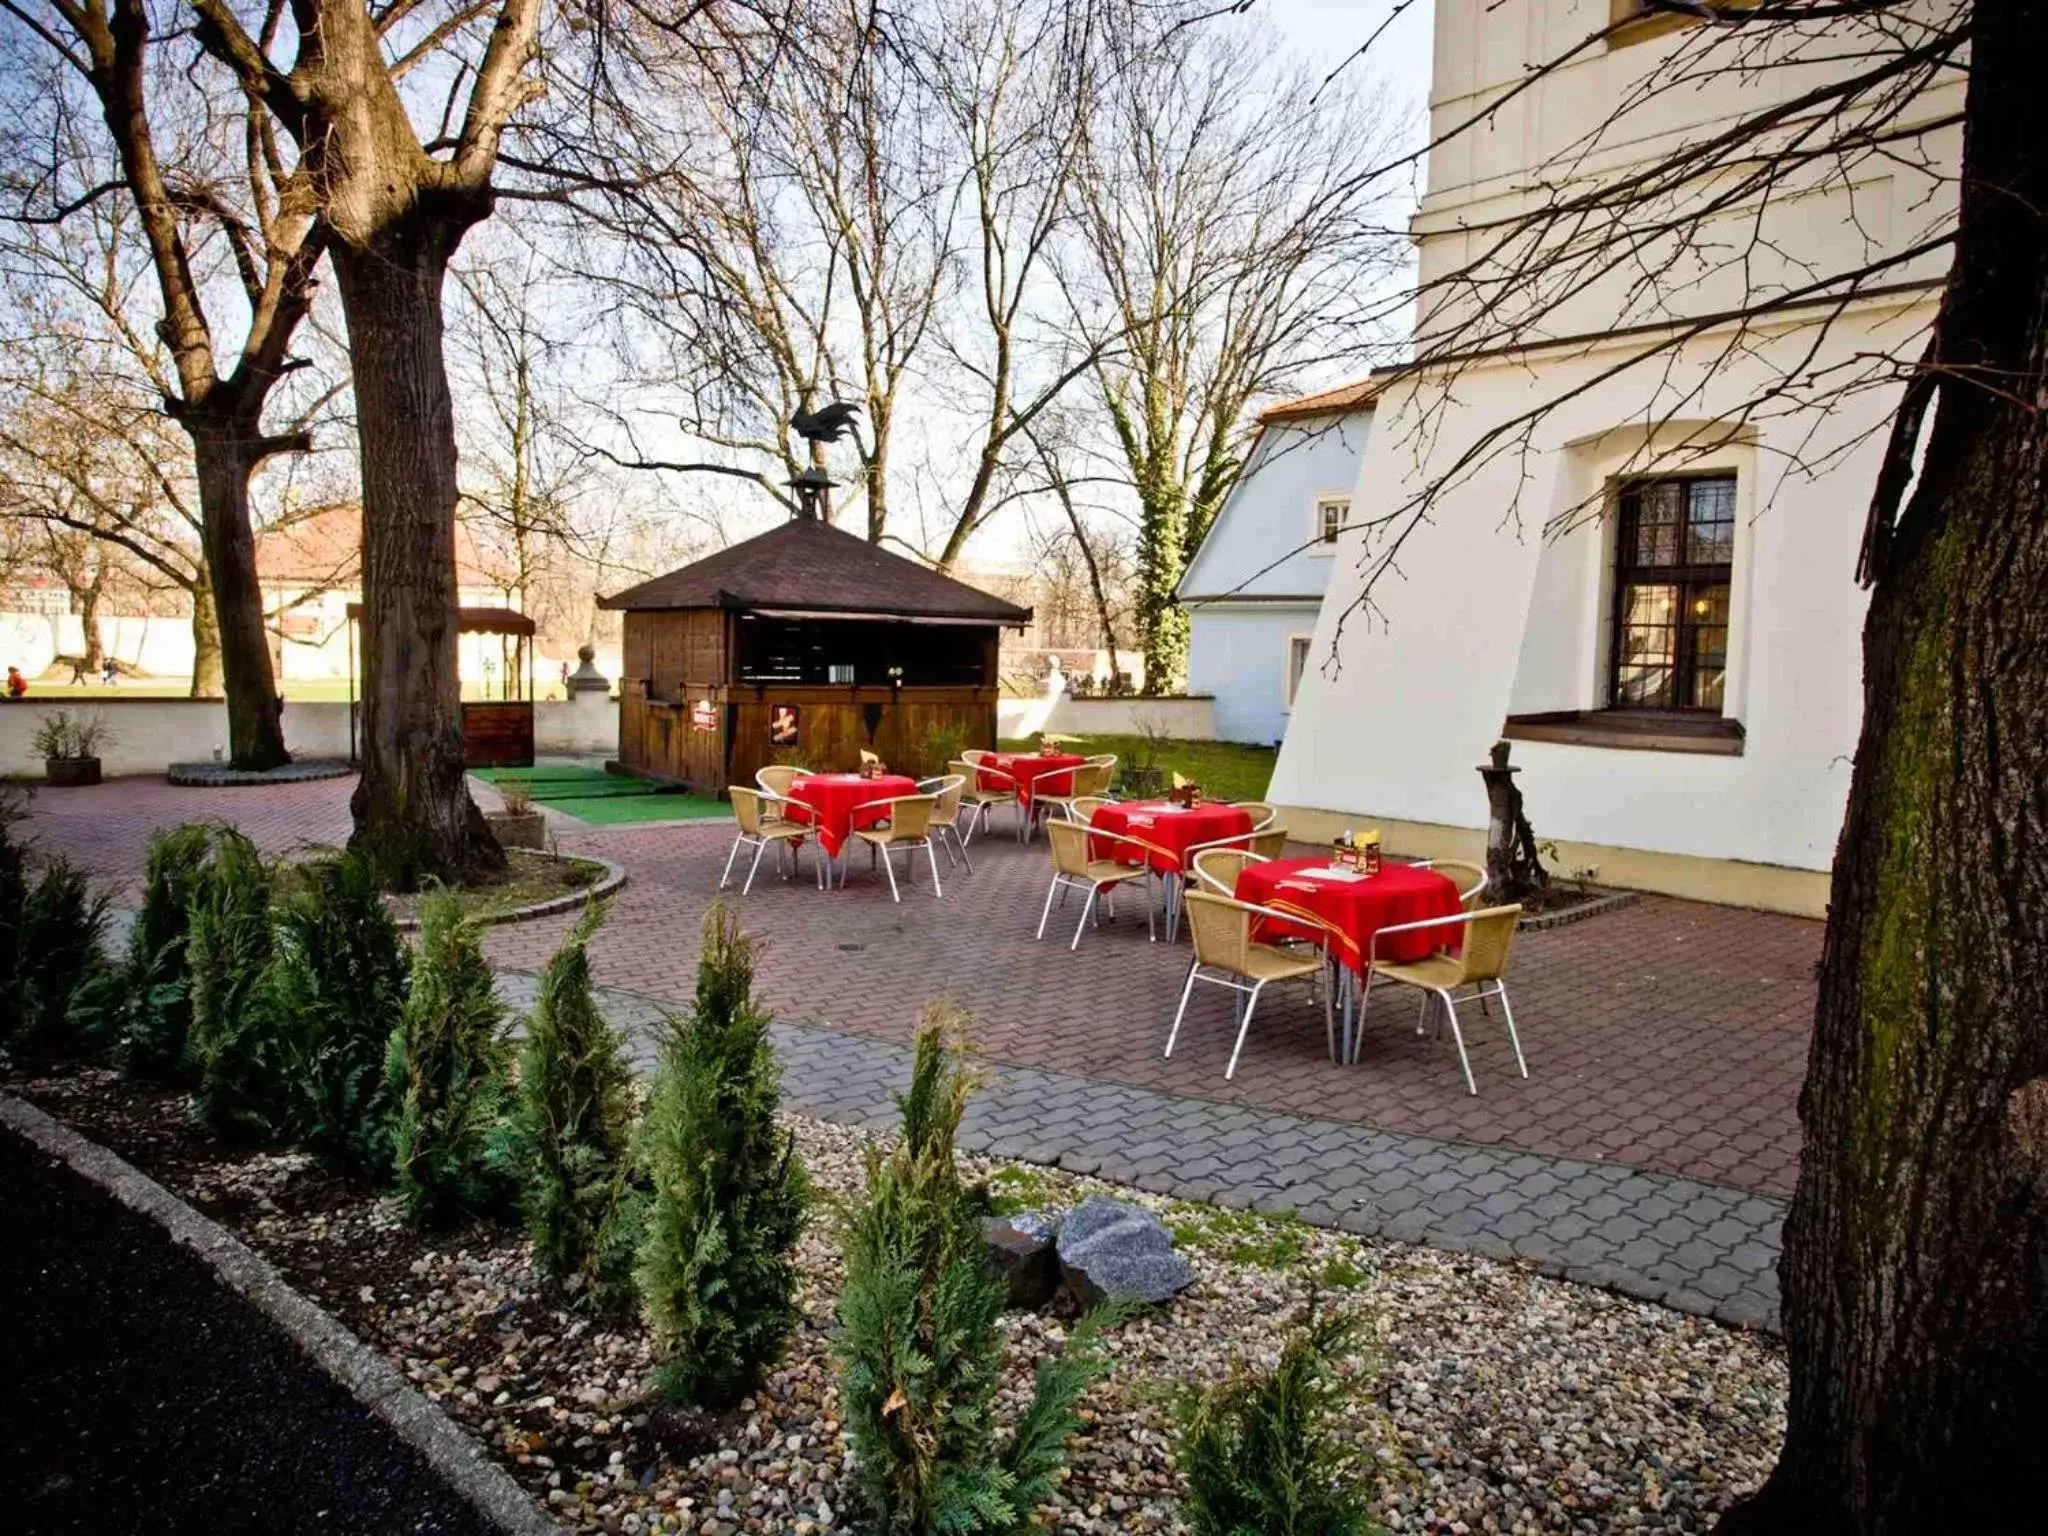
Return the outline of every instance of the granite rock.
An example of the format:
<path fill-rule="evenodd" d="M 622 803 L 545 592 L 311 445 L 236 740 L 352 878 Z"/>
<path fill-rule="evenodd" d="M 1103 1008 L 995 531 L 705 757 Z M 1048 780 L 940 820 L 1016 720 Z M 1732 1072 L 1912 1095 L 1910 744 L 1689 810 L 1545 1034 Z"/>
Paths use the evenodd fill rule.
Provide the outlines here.
<path fill-rule="evenodd" d="M 1079 1307 L 1087 1308 L 1106 1298 L 1129 1299 L 1152 1303 L 1163 1302 L 1190 1285 L 1192 1274 L 1188 1262 L 1173 1250 L 1173 1237 L 1156 1213 L 1101 1196 L 1091 1196 L 1061 1221 L 1056 1244 L 1064 1291 Z"/>
<path fill-rule="evenodd" d="M 984 1220 L 983 1235 L 991 1258 L 1007 1287 L 1007 1306 L 1013 1309 L 1035 1310 L 1051 1299 L 1059 1284 L 1059 1265 L 1054 1246 L 1052 1222 L 1040 1214 L 1028 1212 Z"/>

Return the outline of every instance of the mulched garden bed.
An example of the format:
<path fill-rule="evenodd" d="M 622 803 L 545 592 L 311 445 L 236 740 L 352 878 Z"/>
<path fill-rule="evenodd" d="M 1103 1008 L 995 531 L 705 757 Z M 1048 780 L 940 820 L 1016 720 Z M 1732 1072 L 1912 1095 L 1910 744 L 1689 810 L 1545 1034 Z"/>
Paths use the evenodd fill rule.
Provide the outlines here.
<path fill-rule="evenodd" d="M 485 923 L 509 918 L 523 909 L 585 892 L 605 878 L 611 867 L 601 860 L 552 855 L 520 849 L 506 849 L 511 872 L 506 880 L 486 886 L 454 887 L 454 893 L 465 914 Z M 385 900 L 401 923 L 417 921 L 421 895 L 416 893 L 390 895 Z"/>
<path fill-rule="evenodd" d="M 1355 1427 L 1381 1466 L 1381 1519 L 1400 1532 L 1695 1532 L 1769 1471 L 1782 1436 L 1785 1375 L 1781 1347 L 1767 1338 L 1541 1277 L 1532 1270 L 1180 1203 L 1053 1171 L 964 1159 L 1009 1205 L 1060 1210 L 1097 1191 L 1162 1211 L 1194 1266 L 1194 1286 L 1162 1310 L 1123 1325 L 1108 1340 L 1114 1371 L 1085 1401 L 1089 1429 L 1069 1447 L 1070 1475 L 1045 1514 L 1046 1527 L 1069 1533 L 1180 1532 L 1170 1438 L 1175 1390 L 1218 1378 L 1238 1355 L 1272 1359 L 1312 1288 L 1327 1306 L 1364 1312 L 1376 1342 L 1370 1388 Z M 650 1397 L 651 1354 L 644 1330 L 592 1321 L 533 1280 L 525 1239 L 493 1228 L 424 1236 L 399 1226 L 392 1203 L 322 1174 L 300 1153 L 219 1149 L 185 1130 L 182 1098 L 99 1069 L 51 1077 L 0 1077 L 0 1082 L 119 1152 L 233 1230 L 400 1369 L 499 1457 L 568 1529 L 605 1532 L 802 1533 L 854 1529 L 830 1348 L 841 1265 L 823 1202 L 859 1188 L 866 1136 L 795 1116 L 788 1121 L 822 1200 L 800 1251 L 802 1321 L 784 1360 L 759 1393 L 716 1422 L 710 1444 L 685 1444 L 689 1423 Z M 1031 1360 L 1067 1326 L 1057 1317 L 1013 1313 L 1006 1321 L 1006 1420 L 1029 1393 Z"/>

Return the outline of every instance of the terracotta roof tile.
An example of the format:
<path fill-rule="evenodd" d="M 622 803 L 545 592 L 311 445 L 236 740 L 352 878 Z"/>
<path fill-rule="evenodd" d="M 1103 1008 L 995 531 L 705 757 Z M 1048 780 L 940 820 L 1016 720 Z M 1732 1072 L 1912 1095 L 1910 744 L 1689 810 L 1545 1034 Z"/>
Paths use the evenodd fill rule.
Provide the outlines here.
<path fill-rule="evenodd" d="M 1257 419 L 1263 424 L 1300 419 L 1322 415 L 1344 413 L 1371 408 L 1380 389 L 1380 381 L 1375 377 L 1350 382 L 1319 392 L 1280 402 L 1263 410 Z"/>

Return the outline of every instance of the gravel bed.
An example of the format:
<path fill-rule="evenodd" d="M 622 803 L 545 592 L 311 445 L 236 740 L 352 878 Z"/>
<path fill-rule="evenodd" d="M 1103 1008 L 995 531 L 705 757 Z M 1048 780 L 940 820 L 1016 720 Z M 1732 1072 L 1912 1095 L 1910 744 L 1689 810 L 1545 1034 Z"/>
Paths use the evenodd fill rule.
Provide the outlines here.
<path fill-rule="evenodd" d="M 1122 1326 L 1109 1341 L 1115 1368 L 1083 1405 L 1090 1429 L 1070 1446 L 1068 1480 L 1043 1514 L 1046 1528 L 1073 1533 L 1182 1532 L 1169 1441 L 1173 1392 L 1221 1376 L 1235 1357 L 1273 1358 L 1312 1291 L 1322 1306 L 1364 1312 L 1373 1340 L 1355 1431 L 1381 1465 L 1380 1517 L 1397 1532 L 1695 1532 L 1768 1473 L 1782 1436 L 1785 1368 L 1775 1340 L 1539 1276 L 1534 1270 L 1180 1203 L 1051 1170 L 965 1158 L 1011 1205 L 1058 1210 L 1101 1192 L 1161 1211 L 1193 1263 L 1194 1285 L 1165 1309 Z M 136 1090 L 98 1073 L 13 1085 L 136 1160 L 249 1240 L 490 1447 L 567 1528 L 588 1532 L 802 1533 L 856 1531 L 829 1348 L 841 1266 L 827 1216 L 818 1215 L 802 1243 L 802 1321 L 782 1364 L 760 1391 L 716 1425 L 716 1450 L 694 1451 L 648 1389 L 653 1361 L 644 1331 L 598 1324 L 533 1280 L 524 1239 L 486 1228 L 424 1238 L 398 1225 L 393 1205 L 341 1187 L 298 1154 L 225 1152 L 183 1137 L 173 1146 L 133 1147 L 136 1117 L 107 1111 Z M 854 1193 L 861 1181 L 866 1134 L 793 1116 L 788 1122 L 821 1197 Z M 1006 1321 L 1006 1420 L 1029 1391 L 1032 1359 L 1066 1335 L 1060 1318 L 1012 1314 Z"/>

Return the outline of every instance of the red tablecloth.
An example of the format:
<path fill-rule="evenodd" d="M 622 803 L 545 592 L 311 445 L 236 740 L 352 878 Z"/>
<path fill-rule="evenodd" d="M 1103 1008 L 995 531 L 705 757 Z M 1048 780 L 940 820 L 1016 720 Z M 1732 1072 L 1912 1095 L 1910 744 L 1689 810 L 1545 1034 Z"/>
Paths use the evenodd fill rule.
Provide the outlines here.
<path fill-rule="evenodd" d="M 818 836 L 828 855 L 836 857 L 854 830 L 854 809 L 863 803 L 917 794 L 917 782 L 905 775 L 886 774 L 870 780 L 853 773 L 830 773 L 798 777 L 790 786 L 789 797 L 815 808 L 818 813 Z M 861 816 L 858 826 L 866 827 L 883 818 L 883 812 L 869 812 Z M 810 818 L 799 808 L 790 808 L 791 819 L 806 823 Z"/>
<path fill-rule="evenodd" d="M 1372 877 L 1350 880 L 1317 873 L 1328 868 L 1328 857 L 1274 859 L 1245 867 L 1235 884 L 1238 899 L 1251 904 L 1308 913 L 1337 929 L 1336 949 L 1345 963 L 1362 972 L 1374 935 L 1383 927 L 1456 915 L 1462 910 L 1456 884 L 1443 874 L 1409 865 L 1387 863 Z M 1456 948 L 1456 930 L 1396 935 L 1381 944 L 1378 958 L 1398 962 L 1420 961 L 1440 947 Z M 1314 929 L 1264 921 L 1257 936 L 1264 941 L 1280 937 L 1316 936 Z"/>
<path fill-rule="evenodd" d="M 1186 851 L 1193 846 L 1248 833 L 1254 829 L 1251 815 L 1239 806 L 1225 803 L 1205 803 L 1192 809 L 1178 808 L 1163 800 L 1123 802 L 1097 808 L 1090 821 L 1093 828 L 1134 838 L 1148 846 L 1150 867 L 1162 873 L 1182 873 Z M 1113 857 L 1124 863 L 1139 863 L 1138 852 L 1126 844 L 1105 842 L 1091 847 L 1092 857 Z"/>
<path fill-rule="evenodd" d="M 997 769 L 1008 778 L 992 774 L 977 774 L 977 788 L 985 790 L 1017 790 L 1024 805 L 1028 808 L 1035 788 L 1040 787 L 1048 794 L 1067 795 L 1073 792 L 1072 770 L 1085 765 L 1087 759 L 1080 755 L 1060 753 L 1019 753 L 994 752 L 985 754 L 980 767 Z"/>

